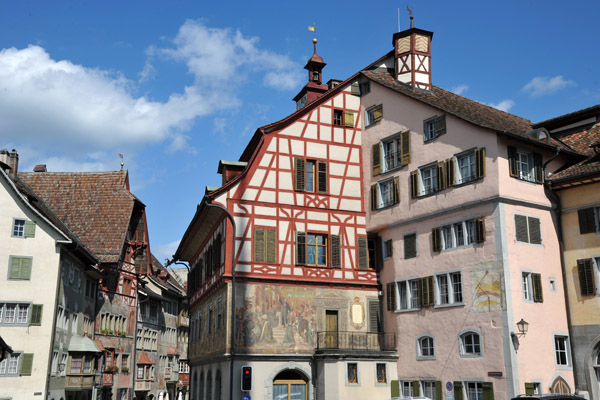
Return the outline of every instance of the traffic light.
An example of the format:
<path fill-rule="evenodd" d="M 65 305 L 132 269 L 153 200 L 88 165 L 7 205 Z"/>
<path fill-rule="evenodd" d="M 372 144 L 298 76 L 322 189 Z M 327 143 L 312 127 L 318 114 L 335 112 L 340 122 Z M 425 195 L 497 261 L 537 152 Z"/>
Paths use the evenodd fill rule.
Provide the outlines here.
<path fill-rule="evenodd" d="M 241 390 L 244 391 L 251 391 L 252 383 L 252 367 L 250 366 L 242 366 L 241 386 Z"/>

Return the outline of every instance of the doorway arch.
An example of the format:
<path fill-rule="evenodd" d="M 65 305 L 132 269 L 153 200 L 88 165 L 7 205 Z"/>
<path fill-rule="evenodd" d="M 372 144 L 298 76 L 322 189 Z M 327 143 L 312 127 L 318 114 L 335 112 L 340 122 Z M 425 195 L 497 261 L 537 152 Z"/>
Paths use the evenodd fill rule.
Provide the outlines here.
<path fill-rule="evenodd" d="M 287 369 L 277 374 L 273 380 L 273 400 L 308 400 L 308 378 L 300 372 L 296 370 L 291 370 Z"/>
<path fill-rule="evenodd" d="M 557 376 L 552 383 L 550 387 L 550 393 L 570 394 L 571 392 L 570 387 L 567 382 L 563 377 L 559 376 Z"/>

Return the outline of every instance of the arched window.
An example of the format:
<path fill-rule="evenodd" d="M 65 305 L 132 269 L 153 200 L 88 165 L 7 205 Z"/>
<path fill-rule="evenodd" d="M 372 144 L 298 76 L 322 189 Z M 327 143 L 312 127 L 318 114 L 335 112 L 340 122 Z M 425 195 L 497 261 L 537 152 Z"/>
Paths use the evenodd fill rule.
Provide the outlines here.
<path fill-rule="evenodd" d="M 435 354 L 434 337 L 425 335 L 418 338 L 417 341 L 417 359 L 435 359 Z"/>
<path fill-rule="evenodd" d="M 273 381 L 273 400 L 307 400 L 307 379 L 299 372 L 291 370 L 285 370 L 278 374 Z"/>
<path fill-rule="evenodd" d="M 460 355 L 465 357 L 474 356 L 482 356 L 481 345 L 481 338 L 479 333 L 472 331 L 468 331 L 460 335 L 459 346 Z"/>

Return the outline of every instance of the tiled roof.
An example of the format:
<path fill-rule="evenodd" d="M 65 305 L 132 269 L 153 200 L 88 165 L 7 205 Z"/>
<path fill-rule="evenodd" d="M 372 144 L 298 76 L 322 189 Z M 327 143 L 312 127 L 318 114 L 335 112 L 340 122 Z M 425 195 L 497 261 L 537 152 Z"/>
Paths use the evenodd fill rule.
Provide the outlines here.
<path fill-rule="evenodd" d="M 561 138 L 563 142 L 575 150 L 587 156 L 588 158 L 552 175 L 550 179 L 553 182 L 576 178 L 593 174 L 600 174 L 600 155 L 596 154 L 591 145 L 600 143 L 600 123 L 597 123 L 589 129 L 580 132 L 576 132 Z"/>
<path fill-rule="evenodd" d="M 126 187 L 127 171 L 106 172 L 51 173 L 47 172 L 27 173 L 19 172 L 18 177 L 28 184 L 69 228 L 89 247 L 103 263 L 113 263 L 118 261 L 122 252 L 134 205 L 135 198 Z"/>
<path fill-rule="evenodd" d="M 366 70 L 361 73 L 368 78 L 388 88 L 430 105 L 454 116 L 481 127 L 490 129 L 502 134 L 513 136 L 538 145 L 555 147 L 560 146 L 563 150 L 570 151 L 567 147 L 552 138 L 548 144 L 533 138 L 525 133 L 533 129 L 532 122 L 524 118 L 505 112 L 434 86 L 431 91 L 420 90 L 399 82 L 388 71 L 372 70 Z"/>

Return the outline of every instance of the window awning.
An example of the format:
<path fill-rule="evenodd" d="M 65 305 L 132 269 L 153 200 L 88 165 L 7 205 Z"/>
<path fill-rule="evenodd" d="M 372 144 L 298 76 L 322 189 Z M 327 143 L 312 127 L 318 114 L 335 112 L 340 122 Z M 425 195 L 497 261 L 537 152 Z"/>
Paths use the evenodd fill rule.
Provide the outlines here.
<path fill-rule="evenodd" d="M 101 352 L 94 342 L 90 338 L 83 336 L 73 336 L 69 344 L 68 349 L 69 352 L 90 352 L 97 353 Z"/>

